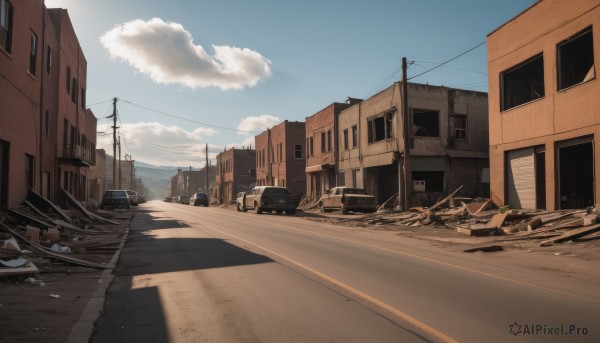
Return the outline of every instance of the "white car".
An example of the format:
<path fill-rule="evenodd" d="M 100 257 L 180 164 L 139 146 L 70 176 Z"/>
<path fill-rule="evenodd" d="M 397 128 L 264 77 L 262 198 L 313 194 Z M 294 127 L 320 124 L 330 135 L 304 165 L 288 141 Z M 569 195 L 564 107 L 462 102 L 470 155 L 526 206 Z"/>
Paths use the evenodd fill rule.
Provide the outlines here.
<path fill-rule="evenodd" d="M 139 204 L 139 200 L 138 196 L 136 192 L 132 190 L 126 190 L 130 200 L 130 204 L 134 206 L 138 206 Z"/>

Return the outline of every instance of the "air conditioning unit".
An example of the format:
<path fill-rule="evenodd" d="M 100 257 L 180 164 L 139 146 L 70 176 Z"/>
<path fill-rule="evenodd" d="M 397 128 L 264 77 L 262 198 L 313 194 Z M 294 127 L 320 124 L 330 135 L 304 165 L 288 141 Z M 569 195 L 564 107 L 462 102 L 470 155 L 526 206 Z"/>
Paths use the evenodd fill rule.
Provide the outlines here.
<path fill-rule="evenodd" d="M 413 180 L 413 191 L 416 192 L 425 192 L 426 188 L 426 184 L 425 180 Z"/>

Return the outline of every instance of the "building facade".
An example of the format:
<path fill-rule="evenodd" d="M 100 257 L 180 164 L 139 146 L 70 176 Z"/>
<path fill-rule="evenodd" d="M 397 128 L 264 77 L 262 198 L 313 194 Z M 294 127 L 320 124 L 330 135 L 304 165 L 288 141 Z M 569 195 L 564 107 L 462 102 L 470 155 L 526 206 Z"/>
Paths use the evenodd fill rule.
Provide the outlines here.
<path fill-rule="evenodd" d="M 297 196 L 302 196 L 306 191 L 306 176 L 305 169 L 306 165 L 305 154 L 305 122 L 290 122 L 286 120 L 270 129 L 268 129 L 255 137 L 256 159 L 256 186 L 276 186 L 285 187 L 293 194 Z"/>
<path fill-rule="evenodd" d="M 62 186 L 81 200 L 85 200 L 87 188 L 86 174 L 88 167 L 95 163 L 96 119 L 91 111 L 85 108 L 85 96 L 87 63 L 65 9 L 46 9 L 43 0 L 9 1 L 0 1 L 0 93 L 0 207 L 12 207 L 20 204 L 26 198 L 28 186 L 55 202 Z M 76 86 L 76 94 L 67 90 L 72 88 L 74 78 Z M 73 68 L 72 74 L 66 74 L 67 67 Z"/>
<path fill-rule="evenodd" d="M 315 198 L 325 194 L 327 190 L 337 186 L 338 167 L 337 154 L 339 141 L 338 138 L 338 116 L 341 111 L 360 101 L 359 99 L 348 98 L 347 103 L 334 103 L 309 117 L 306 118 L 306 184 L 306 193 L 308 197 Z M 343 134 L 348 134 L 345 130 Z"/>
<path fill-rule="evenodd" d="M 488 170 L 487 109 L 487 94 L 444 87 L 408 83 L 408 135 L 410 163 L 410 173 L 402 173 L 405 153 L 404 122 L 402 111 L 401 83 L 398 82 L 377 94 L 340 112 L 338 135 L 339 185 L 363 188 L 370 194 L 374 195 L 380 204 L 398 194 L 404 194 L 405 175 L 409 182 L 410 204 L 414 206 L 431 204 L 441 195 L 463 185 L 461 194 L 472 196 L 485 196 Z"/>
<path fill-rule="evenodd" d="M 197 192 L 203 192 L 209 194 L 211 190 L 215 185 L 216 166 L 208 166 L 208 176 L 207 173 L 207 167 L 202 168 L 204 169 L 193 171 L 195 170 L 186 170 L 178 169 L 176 175 L 171 180 L 171 196 L 176 197 L 174 196 L 186 195 L 191 196 Z M 208 184 L 207 181 L 207 176 L 208 178 Z"/>
<path fill-rule="evenodd" d="M 219 202 L 223 204 L 235 202 L 237 193 L 250 190 L 255 186 L 256 164 L 256 150 L 247 148 L 241 149 L 232 148 L 217 155 L 216 160 L 217 165 L 216 184 L 215 186 L 217 191 L 216 196 Z"/>
<path fill-rule="evenodd" d="M 586 207 L 596 204 L 600 190 L 595 185 L 600 173 L 597 143 L 595 138 L 600 132 L 600 119 L 598 112 L 600 105 L 600 84 L 596 78 L 595 60 L 600 60 L 600 0 L 567 2 L 558 0 L 544 0 L 538 2 L 488 35 L 489 100 L 491 196 L 495 203 L 516 208 L 535 208 L 551 210 Z"/>

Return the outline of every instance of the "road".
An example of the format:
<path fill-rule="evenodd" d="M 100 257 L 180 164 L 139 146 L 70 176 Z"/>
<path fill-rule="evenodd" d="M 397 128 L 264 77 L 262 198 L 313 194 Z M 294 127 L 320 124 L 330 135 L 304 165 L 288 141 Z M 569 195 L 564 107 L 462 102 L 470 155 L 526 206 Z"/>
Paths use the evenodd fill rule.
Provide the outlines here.
<path fill-rule="evenodd" d="M 521 256 L 469 254 L 448 250 L 426 241 L 400 237 L 390 232 L 341 227 L 287 215 L 244 213 L 216 207 L 205 208 L 153 201 L 139 207 L 132 223 L 131 232 L 115 272 L 116 276 L 108 291 L 105 311 L 97 324 L 94 342 L 438 342 L 596 342 L 600 341 L 600 297 L 597 284 L 582 282 L 568 275 L 531 267 Z"/>

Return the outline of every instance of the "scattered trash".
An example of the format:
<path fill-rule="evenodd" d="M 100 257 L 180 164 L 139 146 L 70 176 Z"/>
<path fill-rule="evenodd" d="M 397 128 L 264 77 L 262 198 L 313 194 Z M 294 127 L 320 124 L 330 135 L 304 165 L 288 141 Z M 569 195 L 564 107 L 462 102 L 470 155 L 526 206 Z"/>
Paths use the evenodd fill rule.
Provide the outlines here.
<path fill-rule="evenodd" d="M 49 294 L 50 298 L 56 299 L 60 298 L 60 295 L 56 294 L 50 294 L 50 296 Z"/>
<path fill-rule="evenodd" d="M 62 246 L 58 244 L 54 244 L 51 248 L 52 251 L 62 253 L 71 253 L 71 249 L 70 248 L 66 246 Z"/>

